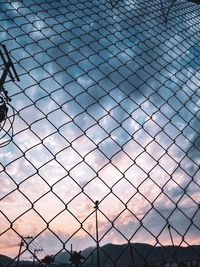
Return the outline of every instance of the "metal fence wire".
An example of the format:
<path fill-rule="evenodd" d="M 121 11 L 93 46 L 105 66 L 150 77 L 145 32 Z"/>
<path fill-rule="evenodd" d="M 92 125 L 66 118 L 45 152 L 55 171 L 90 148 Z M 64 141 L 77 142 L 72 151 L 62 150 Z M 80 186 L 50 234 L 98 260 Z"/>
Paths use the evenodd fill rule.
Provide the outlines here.
<path fill-rule="evenodd" d="M 1 52 L 0 67 L 1 83 L 0 114 L 1 120 L 0 137 L 0 261 L 2 266 L 21 266 L 26 259 L 26 264 L 71 264 L 69 259 L 71 251 L 81 251 L 85 258 L 81 261 L 84 266 L 114 266 L 169 265 L 184 261 L 193 261 L 193 266 L 199 266 L 200 252 L 200 211 L 199 207 L 200 191 L 199 169 L 200 161 L 200 71 L 200 4 L 185 0 L 169 1 L 151 0 L 112 0 L 0 0 L 0 34 Z"/>

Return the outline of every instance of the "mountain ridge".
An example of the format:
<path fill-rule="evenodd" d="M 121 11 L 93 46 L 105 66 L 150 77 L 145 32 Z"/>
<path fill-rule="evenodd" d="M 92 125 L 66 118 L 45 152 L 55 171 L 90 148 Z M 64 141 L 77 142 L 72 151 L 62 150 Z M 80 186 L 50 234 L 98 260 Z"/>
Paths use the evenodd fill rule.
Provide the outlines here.
<path fill-rule="evenodd" d="M 104 245 L 99 249 L 100 262 L 100 267 L 106 267 L 113 266 L 117 265 L 130 267 L 133 266 L 146 265 L 157 266 L 163 263 L 170 263 L 178 261 L 180 262 L 189 261 L 200 261 L 200 245 L 193 245 L 185 247 L 168 245 L 166 246 L 154 246 L 150 244 L 144 243 L 117 244 L 116 244 L 109 243 Z M 85 257 L 84 266 L 87 267 L 91 267 L 96 266 L 97 258 L 97 251 L 96 247 L 92 247 L 90 246 L 82 251 L 81 254 Z M 58 266 L 60 265 L 71 266 L 70 257 L 70 253 L 65 251 L 66 252 L 61 252 L 55 256 L 55 262 Z M 9 257 L 4 255 L 0 255 L 0 266 L 16 266 L 15 261 Z M 28 266 L 32 265 L 32 262 L 20 261 L 20 266 Z M 38 264 L 35 262 L 36 266 Z"/>
<path fill-rule="evenodd" d="M 177 261 L 182 262 L 186 261 L 199 260 L 200 252 L 200 245 L 195 245 L 186 247 L 176 246 L 155 246 L 145 243 L 132 243 L 130 244 L 106 244 L 99 249 L 100 261 L 100 266 L 110 265 L 108 263 L 115 263 L 120 265 L 129 266 L 133 265 L 133 263 L 139 265 L 158 263 L 165 262 L 173 262 Z M 97 252 L 96 247 L 90 247 L 89 251 L 88 248 L 82 251 L 81 254 L 86 258 L 84 265 L 92 267 L 94 262 L 96 263 L 97 259 Z M 56 257 L 56 261 L 63 263 L 70 263 L 69 259 L 70 255 L 66 252 L 60 252 Z"/>

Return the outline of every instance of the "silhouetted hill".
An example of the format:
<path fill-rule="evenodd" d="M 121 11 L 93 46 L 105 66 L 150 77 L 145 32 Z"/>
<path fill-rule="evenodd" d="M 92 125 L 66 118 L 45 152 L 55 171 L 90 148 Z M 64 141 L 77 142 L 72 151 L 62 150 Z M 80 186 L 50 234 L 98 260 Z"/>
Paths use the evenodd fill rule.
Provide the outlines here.
<path fill-rule="evenodd" d="M 11 267 L 16 267 L 16 261 L 15 261 L 9 257 L 4 255 L 0 255 L 0 267 L 8 266 Z M 29 266 L 28 267 L 33 265 L 32 261 L 23 261 L 23 260 L 19 262 L 19 267 L 25 267 Z M 36 265 L 35 267 L 37 266 L 37 262 Z"/>
<path fill-rule="evenodd" d="M 61 252 L 55 259 L 56 263 L 65 263 L 69 262 L 70 256 L 71 255 L 67 252 Z M 80 253 L 86 258 L 90 255 L 92 254 L 95 249 L 94 247 L 89 247 L 87 248 Z"/>
<path fill-rule="evenodd" d="M 139 265 L 143 265 L 146 263 L 154 265 L 158 265 L 162 262 L 174 262 L 176 258 L 181 262 L 186 261 L 198 260 L 199 258 L 198 254 L 200 254 L 200 246 L 180 247 L 167 246 L 163 247 L 155 247 L 148 244 L 136 243 L 130 245 L 126 244 L 122 245 L 107 244 L 101 247 L 99 252 L 100 256 L 100 267 L 112 266 L 114 264 L 118 266 L 133 266 L 133 264 Z M 84 265 L 88 267 L 96 266 L 97 256 L 97 252 L 95 247 L 91 247 L 82 251 L 82 255 L 86 258 Z M 63 252 L 56 257 L 56 261 L 62 263 L 69 263 L 69 253 Z"/>
<path fill-rule="evenodd" d="M 3 266 L 8 264 L 8 263 L 12 261 L 12 259 L 4 255 L 1 255 L 0 253 L 0 264 L 2 264 Z M 0 265 L 0 266 L 1 266 L 2 265 Z"/>
<path fill-rule="evenodd" d="M 119 245 L 113 244 L 107 244 L 101 247 L 99 252 L 100 258 L 100 267 L 109 267 L 113 266 L 120 267 L 128 267 L 145 265 L 146 264 L 158 266 L 162 262 L 168 263 L 176 261 L 175 260 L 176 257 L 179 262 L 188 261 L 196 261 L 200 259 L 200 246 L 180 247 L 167 246 L 163 247 L 155 247 L 151 245 L 147 244 L 137 243 L 128 245 L 128 244 Z M 95 247 L 90 247 L 82 251 L 82 255 L 85 257 L 85 261 L 82 267 L 92 267 L 96 266 L 97 258 L 97 251 Z M 66 252 L 62 252 L 56 256 L 55 261 L 56 266 L 63 267 L 70 267 L 70 254 Z M 0 267 L 9 265 L 10 267 L 14 267 L 17 263 L 12 261 L 12 259 L 4 255 L 0 255 Z M 32 266 L 32 261 L 20 261 L 19 266 Z M 35 267 L 39 265 L 35 261 Z M 10 264 L 8 263 L 13 262 Z"/>

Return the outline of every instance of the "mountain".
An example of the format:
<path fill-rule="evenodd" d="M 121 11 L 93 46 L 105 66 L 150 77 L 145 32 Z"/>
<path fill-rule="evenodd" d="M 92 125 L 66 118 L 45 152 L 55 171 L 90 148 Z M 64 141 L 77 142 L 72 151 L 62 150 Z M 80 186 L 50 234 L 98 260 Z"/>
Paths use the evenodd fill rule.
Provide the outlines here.
<path fill-rule="evenodd" d="M 147 244 L 139 243 L 118 245 L 112 244 L 107 244 L 101 247 L 99 251 L 100 267 L 119 266 L 148 265 L 158 265 L 162 262 L 166 262 L 166 263 L 178 261 L 181 262 L 186 261 L 199 260 L 200 246 L 181 247 L 171 246 L 154 247 L 154 246 Z M 84 266 L 91 267 L 96 266 L 97 258 L 97 251 L 95 247 L 91 247 L 82 251 L 81 254 L 86 258 L 84 262 Z M 56 262 L 63 263 L 70 263 L 69 260 L 70 255 L 66 252 L 62 252 L 56 256 Z"/>
<path fill-rule="evenodd" d="M 6 265 L 12 261 L 12 259 L 4 255 L 1 255 L 0 253 L 0 266 L 3 265 L 3 266 Z"/>
<path fill-rule="evenodd" d="M 55 261 L 58 263 L 69 263 L 70 255 L 68 252 L 62 252 L 56 256 Z M 80 253 L 86 258 L 90 256 L 92 254 L 95 249 L 94 247 L 89 247 L 87 248 Z"/>
<path fill-rule="evenodd" d="M 99 248 L 100 267 L 126 267 L 151 265 L 152 266 L 160 266 L 160 263 L 170 263 L 177 261 L 181 262 L 188 261 L 200 261 L 200 246 L 191 246 L 187 247 L 173 246 L 159 246 L 155 247 L 151 245 L 142 243 L 133 243 L 129 244 L 118 245 L 114 244 L 107 244 Z M 96 247 L 89 247 L 80 253 L 85 257 L 85 261 L 83 263 L 83 267 L 92 267 L 97 266 L 97 251 Z M 70 253 L 64 252 L 60 252 L 55 258 L 55 266 L 66 267 L 70 267 Z M 0 267 L 10 265 L 8 266 L 13 267 L 17 264 L 12 259 L 4 255 L 0 255 Z M 32 262 L 20 261 L 19 266 L 32 266 Z M 39 266 L 35 261 L 35 267 Z M 8 263 L 13 262 L 10 264 Z"/>
<path fill-rule="evenodd" d="M 7 256 L 3 255 L 0 254 L 0 267 L 4 267 L 7 266 L 12 267 L 16 267 L 16 261 L 15 261 L 11 258 Z M 25 261 L 23 260 L 19 262 L 19 266 L 22 267 L 31 267 L 33 265 L 32 261 Z"/>

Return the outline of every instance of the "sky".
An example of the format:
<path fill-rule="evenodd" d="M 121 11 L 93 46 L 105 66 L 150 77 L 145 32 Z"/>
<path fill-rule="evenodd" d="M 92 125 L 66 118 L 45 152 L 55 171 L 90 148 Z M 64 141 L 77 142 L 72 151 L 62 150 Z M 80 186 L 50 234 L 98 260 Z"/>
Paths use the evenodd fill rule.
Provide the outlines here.
<path fill-rule="evenodd" d="M 200 121 L 199 26 L 199 7 L 195 4 L 180 0 L 170 10 L 166 25 L 159 1 L 120 1 L 112 6 L 109 1 L 99 0 L 86 1 L 76 0 L 67 1 L 41 0 L 7 1 L 3 0 L 0 4 L 0 42 L 6 45 L 21 81 L 13 83 L 8 77 L 5 87 L 12 99 L 9 114 L 10 121 L 14 120 L 13 127 L 14 133 L 4 134 L 11 124 L 7 120 L 0 134 L 0 254 L 16 257 L 21 236 L 33 236 L 28 252 L 23 253 L 24 259 L 30 257 L 33 245 L 37 243 L 46 253 L 55 254 L 63 250 L 63 245 L 69 250 L 71 244 L 78 250 L 95 245 L 95 215 L 94 202 L 99 199 L 98 217 L 100 245 L 111 243 L 143 242 L 160 245 L 171 244 L 169 231 L 167 225 L 171 225 L 174 243 L 181 245 L 199 244 L 200 239 L 199 208 Z M 165 14 L 169 3 L 165 2 Z"/>

